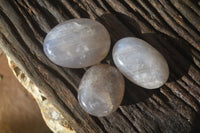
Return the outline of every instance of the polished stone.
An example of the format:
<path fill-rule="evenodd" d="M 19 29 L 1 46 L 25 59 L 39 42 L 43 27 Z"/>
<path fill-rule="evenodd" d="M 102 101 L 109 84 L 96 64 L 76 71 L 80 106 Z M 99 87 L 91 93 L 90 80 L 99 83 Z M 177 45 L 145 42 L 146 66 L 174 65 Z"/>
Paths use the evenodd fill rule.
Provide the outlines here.
<path fill-rule="evenodd" d="M 135 84 L 144 88 L 149 89 L 153 89 L 161 87 L 167 80 L 169 76 L 169 70 L 168 65 L 164 57 L 154 48 L 146 42 L 140 39 L 133 37 L 128 37 L 120 40 L 116 43 L 113 49 L 113 58 L 114 62 L 117 67 L 125 76 L 126 77 Z"/>
<path fill-rule="evenodd" d="M 125 85 L 123 77 L 119 71 L 116 68 L 106 64 L 102 64 L 94 66 L 87 70 L 83 77 L 79 86 L 78 95 L 78 99 L 81 106 L 86 112 L 92 115 L 97 116 L 106 116 L 115 111 L 119 106 L 123 98 Z"/>
<path fill-rule="evenodd" d="M 98 22 L 94 20 L 80 18 L 82 19 L 72 19 L 58 25 L 51 30 L 47 35 L 44 41 L 44 51 L 48 58 L 54 63 L 61 66 L 71 68 L 81 68 L 90 66 L 98 63 L 105 58 L 105 57 L 109 51 L 111 40 L 108 32 L 103 25 Z"/>

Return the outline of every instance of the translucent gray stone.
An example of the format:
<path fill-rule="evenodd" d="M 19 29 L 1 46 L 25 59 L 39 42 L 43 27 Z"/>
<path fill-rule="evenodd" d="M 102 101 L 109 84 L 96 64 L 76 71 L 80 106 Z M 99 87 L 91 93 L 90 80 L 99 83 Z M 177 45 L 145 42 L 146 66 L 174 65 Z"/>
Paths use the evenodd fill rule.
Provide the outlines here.
<path fill-rule="evenodd" d="M 114 62 L 117 67 L 125 76 L 126 77 L 135 84 L 144 88 L 149 89 L 153 89 L 158 88 L 164 84 L 167 80 L 169 76 L 169 70 L 168 65 L 164 57 L 154 48 L 146 42 L 140 39 L 133 37 L 128 37 L 120 40 L 116 43 L 113 49 L 113 58 Z"/>
<path fill-rule="evenodd" d="M 47 35 L 44 41 L 44 51 L 48 58 L 53 62 L 58 65 L 70 68 L 81 68 L 90 66 L 99 63 L 106 56 L 109 51 L 111 40 L 110 42 L 110 37 L 108 32 L 103 25 L 98 22 L 94 20 L 89 19 L 85 19 L 81 18 L 83 19 L 72 19 L 58 25 L 51 30 Z"/>
<path fill-rule="evenodd" d="M 119 106 L 123 98 L 125 85 L 123 77 L 119 71 L 115 68 L 109 65 L 104 64 L 100 64 L 92 67 L 89 69 L 87 71 L 84 75 L 79 86 L 78 95 L 78 99 L 81 106 L 86 112 L 92 115 L 97 116 L 106 116 L 115 111 Z"/>

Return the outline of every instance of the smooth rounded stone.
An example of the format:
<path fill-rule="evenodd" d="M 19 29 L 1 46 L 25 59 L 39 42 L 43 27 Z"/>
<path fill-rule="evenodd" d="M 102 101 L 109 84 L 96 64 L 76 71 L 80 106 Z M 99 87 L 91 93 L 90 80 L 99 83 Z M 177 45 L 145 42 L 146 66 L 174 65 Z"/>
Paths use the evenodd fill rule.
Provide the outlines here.
<path fill-rule="evenodd" d="M 105 58 L 109 51 L 111 40 L 108 32 L 103 25 L 98 22 L 94 20 L 82 18 L 80 19 L 72 19 L 58 25 L 51 30 L 47 35 L 44 41 L 44 51 L 48 58 L 54 63 L 61 66 L 71 68 L 81 68 L 90 66 L 98 63 Z"/>
<path fill-rule="evenodd" d="M 140 39 L 133 37 L 127 37 L 118 41 L 115 45 L 113 49 L 113 59 L 115 64 L 120 71 L 121 72 L 131 81 L 135 84 L 144 88 L 149 89 L 153 89 L 161 87 L 167 80 L 169 76 L 169 70 L 168 65 L 164 57 L 154 48 L 146 42 Z"/>
<path fill-rule="evenodd" d="M 78 99 L 81 106 L 86 112 L 92 115 L 100 117 L 102 116 L 106 116 L 115 111 L 119 106 L 123 98 L 124 93 L 125 85 L 123 77 L 119 71 L 115 68 L 109 65 L 105 64 L 102 64 L 94 66 L 87 70 L 83 77 L 79 86 L 78 95 Z"/>

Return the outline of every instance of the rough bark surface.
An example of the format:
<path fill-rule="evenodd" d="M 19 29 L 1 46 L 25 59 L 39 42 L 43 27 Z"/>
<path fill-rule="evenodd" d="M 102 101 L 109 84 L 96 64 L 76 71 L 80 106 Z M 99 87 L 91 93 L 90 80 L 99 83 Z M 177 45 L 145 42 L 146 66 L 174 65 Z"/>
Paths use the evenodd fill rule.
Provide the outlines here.
<path fill-rule="evenodd" d="M 126 133 L 155 133 L 159 132 L 170 133 L 200 132 L 200 37 L 200 3 L 196 0 L 102 0 L 0 0 L 0 45 L 4 51 L 35 84 L 54 101 L 56 100 L 60 111 L 75 131 L 81 133 L 85 132 L 92 133 L 108 132 L 119 133 L 121 132 Z M 148 42 L 165 56 L 170 66 L 170 77 L 167 83 L 157 90 L 146 90 L 135 85 L 126 80 L 126 90 L 124 99 L 122 104 L 118 110 L 110 116 L 99 118 L 93 117 L 84 112 L 79 105 L 77 101 L 77 88 L 82 76 L 86 69 L 70 69 L 59 67 L 49 61 L 44 54 L 42 45 L 45 35 L 57 24 L 69 19 L 84 17 L 98 20 L 107 28 L 110 33 L 112 41 L 112 47 L 118 39 L 128 36 L 136 36 Z M 114 66 L 111 56 L 111 51 L 102 63 L 109 63 Z"/>

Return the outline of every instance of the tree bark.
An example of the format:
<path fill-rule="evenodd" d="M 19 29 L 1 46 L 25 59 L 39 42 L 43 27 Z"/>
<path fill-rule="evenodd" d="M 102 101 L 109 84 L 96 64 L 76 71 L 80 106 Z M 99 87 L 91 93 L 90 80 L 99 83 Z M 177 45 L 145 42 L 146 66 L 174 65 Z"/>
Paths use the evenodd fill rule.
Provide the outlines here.
<path fill-rule="evenodd" d="M 99 132 L 124 133 L 152 133 L 156 132 L 173 133 L 200 132 L 200 37 L 200 2 L 193 0 L 120 0 L 0 0 L 0 45 L 4 51 L 35 84 L 53 100 L 55 100 L 62 106 L 61 111 L 72 127 L 76 132 L 101 133 Z M 95 19 L 103 24 L 108 30 L 111 36 L 112 44 L 112 48 L 115 42 L 123 37 L 131 36 L 135 36 L 148 42 L 165 56 L 168 62 L 170 69 L 170 77 L 167 83 L 159 89 L 153 90 L 147 90 L 137 86 L 126 80 L 126 89 L 123 102 L 117 111 L 109 116 L 99 118 L 90 116 L 82 110 L 77 100 L 77 89 L 80 81 L 86 69 L 70 69 L 57 66 L 48 60 L 43 51 L 43 41 L 46 34 L 57 24 L 73 18 L 83 18 L 83 17 Z M 108 63 L 114 66 L 111 53 L 101 63 Z"/>

